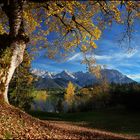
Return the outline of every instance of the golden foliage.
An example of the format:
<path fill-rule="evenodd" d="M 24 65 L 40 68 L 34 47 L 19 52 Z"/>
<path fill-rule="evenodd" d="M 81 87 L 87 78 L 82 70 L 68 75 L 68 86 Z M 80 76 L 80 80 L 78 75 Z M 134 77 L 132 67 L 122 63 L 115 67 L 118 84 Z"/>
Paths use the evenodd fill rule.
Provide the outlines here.
<path fill-rule="evenodd" d="M 30 46 L 38 48 L 46 48 L 49 58 L 54 58 L 59 55 L 63 56 L 67 56 L 66 53 L 69 54 L 78 48 L 81 52 L 86 53 L 97 48 L 96 40 L 100 39 L 103 29 L 105 29 L 107 25 L 111 25 L 115 21 L 118 23 L 123 23 L 128 18 L 123 14 L 126 12 L 131 12 L 131 20 L 129 17 L 129 24 L 132 24 L 135 17 L 140 17 L 139 9 L 140 7 L 140 2 L 132 1 L 80 1 L 74 0 L 72 1 L 46 1 L 38 3 L 31 2 L 25 5 L 23 13 L 24 23 L 26 31 L 30 36 Z M 3 34 L 5 29 L 7 33 L 6 27 L 8 24 L 6 23 L 7 19 L 2 17 L 6 16 L 1 11 L 0 20 L 0 34 Z M 51 33 L 56 34 L 56 38 L 53 38 L 53 40 L 48 39 Z M 119 8 L 123 6 L 125 7 L 123 9 Z M 102 15 L 106 19 L 102 18 Z M 55 50 L 53 47 L 51 46 L 55 46 Z M 39 43 L 41 41 L 44 43 Z M 35 47 L 40 46 L 42 47 Z"/>
<path fill-rule="evenodd" d="M 48 95 L 46 91 L 34 91 L 33 95 L 35 96 L 35 101 L 46 101 L 46 100 L 48 97 Z"/>
<path fill-rule="evenodd" d="M 80 91 L 80 93 L 85 94 L 85 95 L 90 93 L 89 89 L 87 88 L 82 88 Z"/>
<path fill-rule="evenodd" d="M 66 90 L 65 99 L 67 103 L 71 105 L 74 99 L 75 86 L 71 83 L 73 82 L 69 82 L 67 87 Z"/>
<path fill-rule="evenodd" d="M 40 22 L 41 22 L 40 20 L 39 23 L 35 17 L 37 15 L 33 14 L 33 10 L 32 12 L 33 9 L 31 9 L 28 7 L 26 7 L 23 11 L 23 16 L 24 22 L 26 33 L 31 34 L 36 30 L 36 28 L 40 26 Z"/>
<path fill-rule="evenodd" d="M 0 23 L 0 34 L 4 34 L 5 32 L 3 25 Z"/>

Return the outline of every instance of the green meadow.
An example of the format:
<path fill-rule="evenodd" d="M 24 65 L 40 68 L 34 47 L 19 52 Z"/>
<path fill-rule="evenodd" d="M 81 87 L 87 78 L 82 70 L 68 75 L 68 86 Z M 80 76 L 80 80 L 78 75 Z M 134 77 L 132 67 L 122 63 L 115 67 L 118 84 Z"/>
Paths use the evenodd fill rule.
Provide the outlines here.
<path fill-rule="evenodd" d="M 131 112 L 123 109 L 104 109 L 100 110 L 96 110 L 91 112 L 85 112 L 67 113 L 50 113 L 38 111 L 36 111 L 28 112 L 33 116 L 39 118 L 43 120 L 60 121 L 66 121 L 66 122 L 85 127 L 107 131 L 116 132 L 114 133 L 128 134 L 138 136 L 140 136 L 140 113 L 135 112 Z"/>

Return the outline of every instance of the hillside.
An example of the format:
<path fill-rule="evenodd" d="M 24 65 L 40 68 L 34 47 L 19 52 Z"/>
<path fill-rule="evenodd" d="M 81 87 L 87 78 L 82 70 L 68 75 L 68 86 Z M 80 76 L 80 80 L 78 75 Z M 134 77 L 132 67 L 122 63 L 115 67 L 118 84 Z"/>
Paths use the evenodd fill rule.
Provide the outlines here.
<path fill-rule="evenodd" d="M 18 109 L 12 106 L 6 105 L 0 105 L 0 130 L 0 139 L 12 139 L 10 138 L 17 139 L 44 139 L 48 138 L 67 139 L 135 139 L 137 138 L 122 136 L 124 135 L 119 135 L 111 133 L 104 132 L 97 130 L 81 127 L 76 126 L 62 122 L 61 122 L 41 121 L 41 120 L 34 118 L 33 117 Z"/>

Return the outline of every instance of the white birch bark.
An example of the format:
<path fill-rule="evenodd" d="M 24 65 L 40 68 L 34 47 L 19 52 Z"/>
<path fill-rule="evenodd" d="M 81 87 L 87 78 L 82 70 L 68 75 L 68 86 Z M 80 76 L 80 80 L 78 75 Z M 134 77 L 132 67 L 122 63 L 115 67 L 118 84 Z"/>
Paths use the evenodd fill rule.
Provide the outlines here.
<path fill-rule="evenodd" d="M 10 62 L 9 67 L 7 71 L 8 72 L 4 72 L 6 73 L 2 75 L 4 76 L 0 79 L 3 79 L 4 83 L 3 81 L 4 86 L 3 84 L 4 87 L 2 91 L 0 91 L 0 94 L 2 94 L 0 97 L 3 98 L 4 102 L 9 103 L 8 100 L 8 92 L 9 84 L 15 71 L 15 70 L 23 60 L 24 51 L 26 47 L 26 45 L 24 41 L 15 41 L 15 42 L 11 44 L 11 48 L 13 48 L 13 50 Z"/>

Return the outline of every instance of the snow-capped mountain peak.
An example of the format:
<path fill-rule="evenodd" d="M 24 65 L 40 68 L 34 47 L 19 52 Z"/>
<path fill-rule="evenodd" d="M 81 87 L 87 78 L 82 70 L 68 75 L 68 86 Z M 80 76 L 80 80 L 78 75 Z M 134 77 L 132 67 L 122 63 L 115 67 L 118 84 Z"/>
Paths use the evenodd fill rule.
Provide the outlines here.
<path fill-rule="evenodd" d="M 101 82 L 101 79 L 97 79 L 94 75 L 88 72 L 83 72 L 81 71 L 73 73 L 66 70 L 65 70 L 61 72 L 56 74 L 46 71 L 38 70 L 36 69 L 31 71 L 33 74 L 39 77 L 40 77 L 36 87 L 43 89 L 49 87 L 50 89 L 52 84 L 53 86 L 51 87 L 61 87 L 65 88 L 70 80 L 72 82 L 76 85 L 80 87 L 83 87 L 89 85 L 93 85 L 93 84 Z M 101 72 L 102 77 L 105 77 L 108 82 L 111 83 L 117 83 L 121 84 L 126 83 L 131 83 L 136 82 L 124 75 L 120 72 L 116 70 L 108 69 L 102 69 Z"/>
<path fill-rule="evenodd" d="M 51 78 L 52 79 L 54 75 L 52 72 L 50 72 L 43 70 L 36 69 L 32 69 L 31 72 L 32 74 L 38 77 L 47 78 Z"/>
<path fill-rule="evenodd" d="M 69 80 L 75 79 L 75 76 L 70 72 L 66 70 L 62 71 L 62 72 L 55 75 L 54 78 L 63 78 Z"/>
<path fill-rule="evenodd" d="M 33 69 L 32 68 L 31 73 L 39 77 L 42 77 L 46 72 L 47 71 L 37 69 Z"/>

